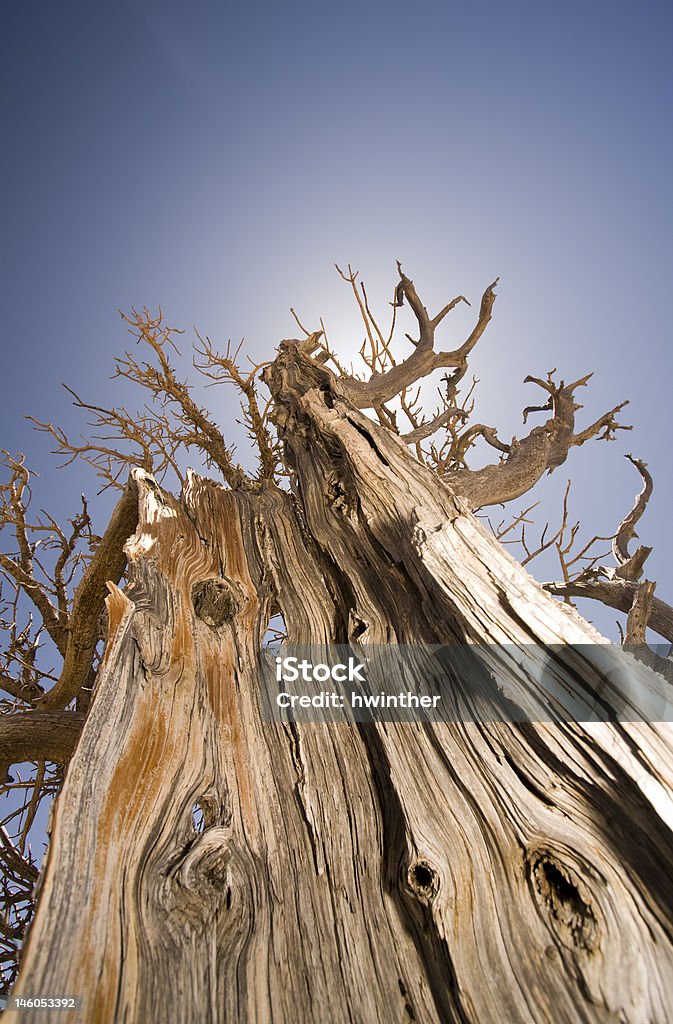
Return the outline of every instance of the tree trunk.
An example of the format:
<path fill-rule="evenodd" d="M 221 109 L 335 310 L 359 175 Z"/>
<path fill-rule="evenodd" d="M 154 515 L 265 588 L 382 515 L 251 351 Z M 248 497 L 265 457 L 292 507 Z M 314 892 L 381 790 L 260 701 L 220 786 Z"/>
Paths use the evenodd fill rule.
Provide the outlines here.
<path fill-rule="evenodd" d="M 271 613 L 281 608 L 291 641 L 315 643 L 512 644 L 529 653 L 508 678 L 510 700 L 525 706 L 534 687 L 535 664 L 553 645 L 606 643 L 573 609 L 557 603 L 513 560 L 437 477 L 413 459 L 400 439 L 375 425 L 340 394 L 336 383 L 287 343 L 268 375 L 286 455 L 296 474 L 295 497 L 272 486 L 258 493 L 232 491 L 193 475 L 180 502 L 161 491 L 147 474 L 137 470 L 141 522 L 127 546 L 132 583 L 126 593 L 110 588 L 108 645 L 94 700 L 58 802 L 38 907 L 14 995 L 81 995 L 86 1022 L 391 1022 L 670 1021 L 673 984 L 673 760 L 670 726 L 641 723 L 572 723 L 286 724 L 265 722 L 260 705 L 260 647 Z M 25 1010 L 7 1020 L 46 1021 L 45 1012 Z M 194 806 L 203 813 L 203 829 L 194 828 Z"/>

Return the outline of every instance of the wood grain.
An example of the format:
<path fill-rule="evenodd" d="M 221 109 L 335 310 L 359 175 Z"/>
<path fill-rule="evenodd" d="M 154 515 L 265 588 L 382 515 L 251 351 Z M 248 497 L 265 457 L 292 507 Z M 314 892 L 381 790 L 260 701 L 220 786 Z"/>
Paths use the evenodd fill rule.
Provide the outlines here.
<path fill-rule="evenodd" d="M 673 988 L 673 761 L 670 723 L 573 723 L 560 707 L 557 722 L 520 724 L 442 721 L 425 725 L 269 724 L 260 711 L 259 648 L 271 614 L 280 607 L 293 642 L 473 643 L 515 646 L 524 653 L 506 677 L 511 699 L 526 705 L 545 649 L 567 644 L 607 644 L 576 612 L 555 602 L 482 527 L 461 500 L 411 457 L 402 441 L 371 423 L 309 362 L 288 349 L 269 377 L 287 459 L 295 471 L 294 496 L 270 485 L 257 493 L 231 491 L 193 474 L 180 501 L 161 491 L 148 475 L 138 470 L 139 527 L 127 546 L 132 582 L 125 595 L 114 587 L 109 598 L 110 638 L 94 701 L 58 802 L 47 869 L 16 992 L 81 994 L 86 1022 L 513 1022 L 668 1022 Z M 44 1013 L 27 1011 L 6 1020 L 45 1021 Z M 645 685 L 651 669 L 633 662 Z M 203 816 L 203 830 L 194 827 L 195 806 Z M 591 681 L 591 657 L 582 668 Z"/>

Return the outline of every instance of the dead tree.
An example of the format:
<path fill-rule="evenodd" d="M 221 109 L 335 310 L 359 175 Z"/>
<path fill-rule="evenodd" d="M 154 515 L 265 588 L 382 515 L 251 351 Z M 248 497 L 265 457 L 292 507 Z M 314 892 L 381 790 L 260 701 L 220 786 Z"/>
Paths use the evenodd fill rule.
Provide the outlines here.
<path fill-rule="evenodd" d="M 434 335 L 461 295 L 431 318 L 400 266 L 390 331 L 382 331 L 351 268 L 346 275 L 363 315 L 366 380 L 341 367 L 323 329 L 281 343 L 272 362 L 244 373 L 231 349 L 222 356 L 207 338 L 198 341 L 196 364 L 211 382 L 234 384 L 259 455 L 258 473 L 247 473 L 171 361 L 172 332 L 145 310 L 127 319 L 150 356 L 124 355 L 117 372 L 145 388 L 149 402 L 139 414 L 75 401 L 93 416 L 94 434 L 78 444 L 47 423 L 62 455 L 87 459 L 122 495 L 109 527 L 84 559 L 72 599 L 62 573 L 84 531 L 83 520 L 72 520 L 76 540 L 46 523 L 59 552 L 52 573 L 38 581 L 19 463 L 5 500 L 5 522 L 18 540 L 18 554 L 3 556 L 3 575 L 33 608 L 62 660 L 61 673 L 41 682 L 13 618 L 2 761 L 5 772 L 16 759 L 68 764 L 52 823 L 49 854 L 13 997 L 79 995 L 86 1021 L 669 1021 L 673 970 L 673 748 L 670 724 L 644 720 L 580 723 L 559 706 L 553 720 L 523 722 L 444 720 L 425 724 L 266 722 L 260 704 L 260 649 L 271 618 L 281 612 L 289 641 L 314 644 L 513 645 L 523 657 L 508 675 L 508 701 L 525 706 L 535 686 L 536 663 L 561 646 L 587 645 L 574 676 L 590 691 L 597 672 L 593 650 L 610 659 L 617 654 L 568 601 L 580 592 L 628 613 L 627 639 L 643 641 L 647 623 L 671 642 L 673 613 L 641 578 L 648 549 L 628 547 L 652 487 L 645 466 L 636 460 L 646 490 L 614 534 L 615 571 L 581 560 L 557 583 L 540 586 L 474 513 L 519 498 L 586 441 L 614 436 L 623 402 L 586 427 L 576 424 L 576 392 L 589 381 L 530 377 L 546 399 L 523 414 L 542 413 L 545 421 L 506 443 L 487 423 L 470 424 L 472 387 L 461 393 L 471 352 L 492 318 L 495 281 L 484 293 L 473 330 L 458 347 L 441 350 Z M 410 306 L 419 330 L 405 359 L 394 348 L 394 324 L 401 305 Z M 415 391 L 435 371 L 443 372 L 439 409 L 425 416 Z M 221 481 L 180 469 L 183 450 L 201 453 Z M 5 869 L 13 857 L 32 885 L 38 871 L 3 834 Z M 495 449 L 498 461 L 473 470 L 467 463 L 477 442 Z M 103 582 L 107 582 L 106 650 L 96 665 Z M 646 687 L 661 666 L 634 661 L 632 670 Z M 568 516 L 553 541 L 568 566 Z M 174 471 L 183 486 L 179 497 L 160 484 L 163 472 Z M 24 1009 L 7 1020 L 46 1020 L 43 1010 Z"/>

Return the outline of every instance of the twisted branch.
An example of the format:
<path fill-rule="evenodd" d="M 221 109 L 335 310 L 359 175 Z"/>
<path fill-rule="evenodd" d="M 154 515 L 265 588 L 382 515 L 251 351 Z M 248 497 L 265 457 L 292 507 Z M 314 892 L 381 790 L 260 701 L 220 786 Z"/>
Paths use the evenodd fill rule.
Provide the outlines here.
<path fill-rule="evenodd" d="M 396 305 L 401 305 L 405 297 L 416 318 L 419 329 L 419 340 L 410 339 L 415 349 L 407 358 L 384 371 L 374 372 L 368 381 L 361 381 L 351 376 L 345 376 L 340 379 L 340 385 L 347 398 L 358 408 L 372 408 L 392 400 L 404 390 L 437 369 L 445 367 L 465 367 L 468 356 L 483 333 L 491 318 L 495 295 L 494 290 L 498 279 L 488 286 L 482 298 L 478 321 L 468 338 L 459 348 L 449 351 L 434 352 L 435 331 L 444 318 L 460 302 L 468 303 L 464 296 L 459 295 L 444 306 L 436 316 L 431 318 L 422 303 L 411 280 L 404 274 L 398 261 L 399 284 L 396 291 Z"/>
<path fill-rule="evenodd" d="M 549 398 L 545 405 L 529 407 L 524 411 L 524 421 L 531 411 L 551 410 L 552 416 L 541 426 L 536 427 L 520 440 L 513 438 L 505 460 L 475 471 L 463 469 L 447 475 L 447 481 L 454 491 L 476 508 L 506 502 L 518 497 L 530 490 L 545 472 L 551 472 L 564 463 L 571 448 L 580 445 L 597 436 L 607 440 L 612 439 L 617 429 L 632 429 L 617 423 L 616 415 L 628 402 L 622 402 L 579 433 L 575 433 L 575 412 L 583 407 L 574 401 L 575 389 L 586 385 L 592 374 L 587 375 L 567 385 L 562 380 L 558 385 L 553 382 L 552 370 L 545 381 L 528 375 L 524 381 L 536 384 L 548 392 Z"/>

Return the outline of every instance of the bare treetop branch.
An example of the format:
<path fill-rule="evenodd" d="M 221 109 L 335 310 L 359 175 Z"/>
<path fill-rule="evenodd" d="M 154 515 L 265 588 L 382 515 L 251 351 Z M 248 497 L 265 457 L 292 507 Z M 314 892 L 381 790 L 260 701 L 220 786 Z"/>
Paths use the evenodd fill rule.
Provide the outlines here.
<path fill-rule="evenodd" d="M 449 484 L 475 508 L 509 501 L 529 491 L 545 472 L 551 472 L 564 463 L 571 448 L 600 435 L 602 439 L 611 439 L 617 429 L 631 429 L 616 422 L 617 413 L 628 403 L 622 402 L 579 433 L 575 433 L 575 412 L 583 407 L 574 401 L 574 393 L 578 387 L 585 386 L 592 375 L 588 374 L 567 385 L 562 380 L 558 385 L 553 382 L 551 370 L 546 381 L 529 375 L 524 380 L 541 386 L 549 395 L 549 401 L 543 406 L 528 407 L 524 412 L 524 422 L 531 411 L 552 411 L 552 416 L 541 426 L 535 427 L 522 439 L 513 438 L 509 452 L 502 462 L 474 471 L 465 468 L 447 477 Z"/>
<path fill-rule="evenodd" d="M 435 330 L 444 318 L 458 303 L 468 301 L 460 294 L 447 305 L 432 319 L 420 299 L 413 283 L 402 271 L 398 262 L 400 281 L 397 291 L 397 305 L 401 304 L 400 300 L 405 297 L 416 318 L 419 328 L 419 338 L 414 344 L 414 351 L 405 359 L 383 372 L 374 372 L 368 381 L 360 381 L 350 377 L 341 377 L 340 385 L 350 401 L 358 408 L 373 408 L 389 401 L 411 386 L 437 369 L 445 367 L 464 367 L 468 356 L 483 333 L 491 318 L 495 295 L 494 290 L 497 279 L 484 291 L 478 321 L 468 338 L 457 350 L 438 352 L 434 350 Z"/>
<path fill-rule="evenodd" d="M 644 546 L 639 546 L 633 555 L 629 555 L 629 544 L 632 538 L 637 537 L 635 530 L 636 525 L 644 513 L 653 490 L 653 481 L 645 462 L 629 454 L 625 456 L 636 468 L 640 474 L 643 481 L 643 488 L 636 498 L 633 507 L 620 523 L 614 538 L 612 547 L 614 556 L 619 564 L 616 575 L 625 579 L 637 581 L 642 574 L 643 566 L 652 549 Z"/>

